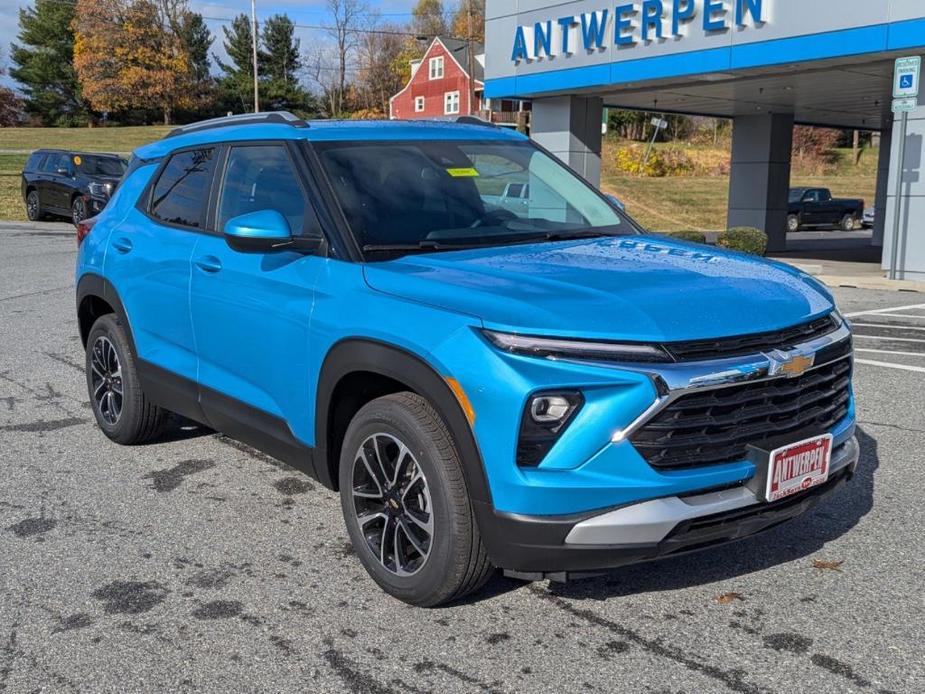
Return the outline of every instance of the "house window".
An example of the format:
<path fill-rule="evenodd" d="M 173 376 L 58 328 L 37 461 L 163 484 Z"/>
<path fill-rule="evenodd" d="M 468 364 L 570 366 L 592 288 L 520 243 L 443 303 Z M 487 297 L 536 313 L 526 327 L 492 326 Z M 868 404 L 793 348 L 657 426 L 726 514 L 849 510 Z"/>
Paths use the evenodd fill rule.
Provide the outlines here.
<path fill-rule="evenodd" d="M 429 79 L 433 80 L 436 79 L 442 79 L 444 76 L 444 57 L 440 56 L 429 59 Z"/>
<path fill-rule="evenodd" d="M 425 97 L 421 96 L 415 97 L 414 108 L 415 112 L 419 113 L 425 111 Z"/>
<path fill-rule="evenodd" d="M 458 114 L 460 110 L 460 92 L 457 91 L 445 93 L 445 114 Z"/>

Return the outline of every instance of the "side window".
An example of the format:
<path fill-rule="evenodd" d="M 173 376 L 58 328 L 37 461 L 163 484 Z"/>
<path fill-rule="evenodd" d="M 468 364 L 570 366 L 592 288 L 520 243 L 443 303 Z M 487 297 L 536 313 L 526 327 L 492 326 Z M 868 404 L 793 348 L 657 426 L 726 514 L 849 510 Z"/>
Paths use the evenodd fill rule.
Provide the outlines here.
<path fill-rule="evenodd" d="M 73 171 L 73 166 L 70 155 L 65 153 L 54 156 L 49 156 L 46 166 L 46 170 L 51 173 L 57 173 L 61 171 L 69 172 Z"/>
<path fill-rule="evenodd" d="M 157 180 L 152 193 L 149 210 L 151 215 L 165 222 L 195 228 L 203 227 L 214 163 L 214 149 L 210 148 L 183 152 L 173 155 Z"/>
<path fill-rule="evenodd" d="M 299 176 L 284 145 L 234 146 L 229 153 L 218 202 L 217 229 L 223 230 L 228 220 L 240 215 L 263 210 L 276 210 L 286 218 L 293 235 L 320 236 L 320 229 L 304 190 L 299 181 Z"/>
<path fill-rule="evenodd" d="M 46 156 L 45 154 L 39 152 L 31 154 L 23 170 L 30 172 L 36 172 L 40 170 L 45 160 Z"/>
<path fill-rule="evenodd" d="M 56 169 L 57 163 L 60 156 L 54 153 L 48 153 L 45 158 L 41 165 L 41 171 L 44 173 L 54 173 Z"/>

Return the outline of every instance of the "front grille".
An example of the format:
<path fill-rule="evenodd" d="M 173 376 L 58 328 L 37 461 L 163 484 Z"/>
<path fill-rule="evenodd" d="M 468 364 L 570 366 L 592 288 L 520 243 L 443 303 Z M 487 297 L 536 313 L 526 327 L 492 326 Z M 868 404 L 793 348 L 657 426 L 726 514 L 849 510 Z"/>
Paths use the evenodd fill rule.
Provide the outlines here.
<path fill-rule="evenodd" d="M 710 339 L 668 343 L 664 344 L 665 348 L 675 360 L 680 362 L 717 359 L 755 354 L 778 349 L 787 351 L 800 344 L 814 340 L 835 331 L 839 327 L 836 319 L 831 314 L 810 322 L 776 331 L 726 338 Z"/>
<path fill-rule="evenodd" d="M 630 440 L 643 457 L 654 467 L 660 469 L 676 469 L 725 463 L 745 459 L 749 444 L 757 445 L 769 439 L 793 433 L 808 437 L 825 433 L 846 416 L 849 408 L 850 394 L 851 360 L 846 358 L 814 369 L 797 378 L 760 381 L 683 395 L 630 436 Z M 850 350 L 850 342 L 840 348 Z"/>

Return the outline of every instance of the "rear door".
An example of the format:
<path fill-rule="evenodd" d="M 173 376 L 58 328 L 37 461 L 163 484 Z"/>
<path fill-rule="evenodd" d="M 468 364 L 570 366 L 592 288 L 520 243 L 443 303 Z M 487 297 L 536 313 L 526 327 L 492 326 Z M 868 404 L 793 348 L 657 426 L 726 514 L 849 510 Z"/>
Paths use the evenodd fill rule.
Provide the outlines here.
<path fill-rule="evenodd" d="M 167 372 L 166 376 L 182 376 L 195 393 L 197 360 L 189 306 L 190 260 L 199 235 L 204 229 L 217 152 L 213 145 L 176 152 L 171 155 L 154 175 L 138 206 L 111 232 L 106 257 L 106 272 L 119 294 L 129 319 L 142 368 L 151 365 Z"/>
<path fill-rule="evenodd" d="M 289 428 L 291 434 L 305 442 L 313 441 L 313 423 L 309 415 L 311 386 L 309 379 L 310 323 L 315 282 L 323 267 L 324 258 L 283 249 L 268 252 L 239 252 L 229 247 L 221 233 L 229 219 L 251 212 L 275 209 L 286 218 L 294 236 L 320 236 L 320 228 L 297 150 L 284 142 L 229 145 L 223 172 L 217 178 L 218 192 L 213 233 L 200 236 L 192 259 L 191 308 L 198 354 L 202 404 L 210 423 L 221 429 L 229 428 L 229 422 L 238 425 L 250 415 L 240 404 L 275 417 L 279 426 L 265 426 L 263 434 L 274 435 Z"/>
<path fill-rule="evenodd" d="M 68 153 L 62 153 L 52 158 L 54 162 L 47 185 L 47 204 L 55 208 L 62 213 L 69 213 L 71 205 L 70 199 L 74 188 L 74 177 L 76 172 L 72 155 Z"/>

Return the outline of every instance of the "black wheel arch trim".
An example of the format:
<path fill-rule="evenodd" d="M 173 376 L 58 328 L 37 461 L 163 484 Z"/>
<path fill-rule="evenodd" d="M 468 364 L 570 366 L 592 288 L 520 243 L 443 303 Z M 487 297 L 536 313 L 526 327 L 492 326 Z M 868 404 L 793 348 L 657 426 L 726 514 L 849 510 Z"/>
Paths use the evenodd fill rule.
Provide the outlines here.
<path fill-rule="evenodd" d="M 329 421 L 332 397 L 337 386 L 344 377 L 356 372 L 371 372 L 404 383 L 413 391 L 427 399 L 441 417 L 453 436 L 458 449 L 469 494 L 474 506 L 491 505 L 491 495 L 481 454 L 470 424 L 457 399 L 444 378 L 436 369 L 420 357 L 394 345 L 365 338 L 348 338 L 338 342 L 328 351 L 320 371 L 316 397 L 316 467 L 321 482 L 332 489 L 337 487 L 337 461 L 330 460 Z"/>
<path fill-rule="evenodd" d="M 94 273 L 86 273 L 78 280 L 76 295 L 76 304 L 79 318 L 81 308 L 86 298 L 95 297 L 101 299 L 111 307 L 124 327 L 133 357 L 137 358 L 137 352 L 129 319 L 116 289 L 106 278 Z M 90 326 L 85 330 L 79 325 L 82 343 L 85 348 Z"/>

